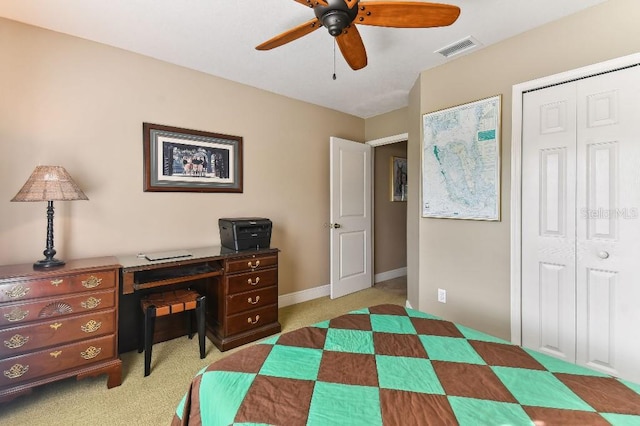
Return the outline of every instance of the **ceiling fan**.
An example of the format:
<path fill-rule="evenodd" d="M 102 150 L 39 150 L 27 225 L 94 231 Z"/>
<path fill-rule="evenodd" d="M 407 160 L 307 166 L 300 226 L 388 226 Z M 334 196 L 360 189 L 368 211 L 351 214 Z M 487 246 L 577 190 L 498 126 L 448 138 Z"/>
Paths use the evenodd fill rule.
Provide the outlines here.
<path fill-rule="evenodd" d="M 455 22 L 460 14 L 460 10 L 457 6 L 413 1 L 371 1 L 349 0 L 293 0 L 313 9 L 316 17 L 311 20 L 282 33 L 257 46 L 256 50 L 269 50 L 286 44 L 310 33 L 322 26 L 327 28 L 330 35 L 334 36 L 345 59 L 352 69 L 357 70 L 363 68 L 367 65 L 367 57 L 364 45 L 356 24 L 386 27 L 407 28 L 422 28 L 448 26 Z"/>

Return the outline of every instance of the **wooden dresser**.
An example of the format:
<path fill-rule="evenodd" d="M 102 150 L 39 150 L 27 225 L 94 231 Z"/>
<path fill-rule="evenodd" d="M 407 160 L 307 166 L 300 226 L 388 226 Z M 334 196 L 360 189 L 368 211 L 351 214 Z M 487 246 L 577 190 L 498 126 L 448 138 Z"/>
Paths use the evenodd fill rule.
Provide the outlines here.
<path fill-rule="evenodd" d="M 120 350 L 124 352 L 137 349 L 139 336 L 136 329 L 131 326 L 142 322 L 139 304 L 141 296 L 171 286 L 175 288 L 188 287 L 206 295 L 206 313 L 207 335 L 221 352 L 279 332 L 282 328 L 278 321 L 278 258 L 279 250 L 275 248 L 235 251 L 218 246 L 187 249 L 191 256 L 177 259 L 150 261 L 141 256 L 120 256 L 122 292 L 120 296 Z M 165 340 L 186 334 L 185 320 L 177 318 L 158 321 L 154 341 Z"/>
<path fill-rule="evenodd" d="M 118 299 L 117 295 L 120 265 L 115 257 L 103 257 L 68 261 L 66 265 L 48 270 L 34 270 L 32 264 L 0 266 L 0 402 L 12 399 L 19 395 L 30 392 L 33 387 L 76 375 L 78 379 L 101 374 L 108 374 L 107 388 L 121 385 L 121 361 L 118 357 Z"/>

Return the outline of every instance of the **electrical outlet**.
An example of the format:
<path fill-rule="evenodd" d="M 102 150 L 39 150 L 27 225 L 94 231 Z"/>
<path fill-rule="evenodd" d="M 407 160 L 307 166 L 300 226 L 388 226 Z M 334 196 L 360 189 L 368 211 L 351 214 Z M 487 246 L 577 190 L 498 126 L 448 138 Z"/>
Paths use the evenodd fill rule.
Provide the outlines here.
<path fill-rule="evenodd" d="M 438 302 L 442 303 L 446 303 L 446 290 L 442 289 L 438 289 Z"/>

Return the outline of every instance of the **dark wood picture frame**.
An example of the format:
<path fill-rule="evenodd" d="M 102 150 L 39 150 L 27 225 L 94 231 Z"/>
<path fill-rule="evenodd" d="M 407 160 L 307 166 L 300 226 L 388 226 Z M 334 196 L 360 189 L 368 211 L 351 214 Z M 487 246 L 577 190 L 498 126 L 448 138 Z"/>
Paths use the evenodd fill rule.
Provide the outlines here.
<path fill-rule="evenodd" d="M 242 137 L 148 123 L 143 123 L 144 192 L 224 192 L 239 193 L 243 192 L 243 141 Z"/>

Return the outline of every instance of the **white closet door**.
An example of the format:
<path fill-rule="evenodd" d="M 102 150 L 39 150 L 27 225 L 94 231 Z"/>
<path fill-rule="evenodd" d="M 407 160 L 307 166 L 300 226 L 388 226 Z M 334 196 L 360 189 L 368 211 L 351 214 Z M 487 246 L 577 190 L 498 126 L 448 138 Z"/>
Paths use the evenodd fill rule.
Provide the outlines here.
<path fill-rule="evenodd" d="M 575 193 L 576 125 L 575 84 L 564 84 L 524 94 L 523 101 L 522 216 L 522 345 L 569 361 L 575 362 L 575 329 L 576 311 L 575 300 Z"/>
<path fill-rule="evenodd" d="M 577 254 L 576 261 L 577 283 L 577 363 L 640 383 L 640 271 L 640 124 L 640 66 L 630 68 L 577 81 L 577 177 Z"/>

